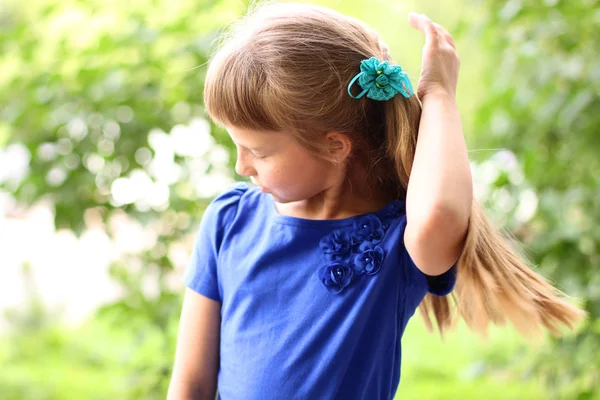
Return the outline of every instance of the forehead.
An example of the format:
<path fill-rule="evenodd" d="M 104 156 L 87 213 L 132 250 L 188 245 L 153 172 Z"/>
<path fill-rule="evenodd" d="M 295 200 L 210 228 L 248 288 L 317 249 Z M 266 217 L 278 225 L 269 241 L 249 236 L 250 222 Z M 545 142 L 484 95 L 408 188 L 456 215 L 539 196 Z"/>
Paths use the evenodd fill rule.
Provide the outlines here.
<path fill-rule="evenodd" d="M 276 144 L 286 143 L 292 139 L 290 135 L 280 132 L 275 131 L 257 130 L 235 127 L 227 127 L 227 130 L 230 136 L 235 143 L 244 147 L 250 148 L 267 147 Z"/>

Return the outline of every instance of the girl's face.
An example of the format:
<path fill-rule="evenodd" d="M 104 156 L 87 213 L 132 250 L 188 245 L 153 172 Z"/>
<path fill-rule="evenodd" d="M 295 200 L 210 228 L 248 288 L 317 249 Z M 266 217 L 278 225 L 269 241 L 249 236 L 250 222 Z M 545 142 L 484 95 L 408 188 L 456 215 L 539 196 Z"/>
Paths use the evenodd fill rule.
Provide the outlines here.
<path fill-rule="evenodd" d="M 314 157 L 289 134 L 278 132 L 269 132 L 229 127 L 228 132 L 237 148 L 237 159 L 235 170 L 239 175 L 247 176 L 266 193 L 270 193 L 276 202 L 287 203 L 309 199 L 314 196 L 339 183 L 339 171 L 331 163 Z"/>

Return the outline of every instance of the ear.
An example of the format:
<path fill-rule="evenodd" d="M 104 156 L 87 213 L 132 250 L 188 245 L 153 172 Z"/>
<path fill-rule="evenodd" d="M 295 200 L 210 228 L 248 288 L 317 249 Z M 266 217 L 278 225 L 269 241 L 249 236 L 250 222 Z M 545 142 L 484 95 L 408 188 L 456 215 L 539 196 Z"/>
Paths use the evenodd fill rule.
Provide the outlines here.
<path fill-rule="evenodd" d="M 327 151 L 328 156 L 336 163 L 340 163 L 345 161 L 351 153 L 352 149 L 352 141 L 348 135 L 340 132 L 328 132 L 325 136 Z"/>

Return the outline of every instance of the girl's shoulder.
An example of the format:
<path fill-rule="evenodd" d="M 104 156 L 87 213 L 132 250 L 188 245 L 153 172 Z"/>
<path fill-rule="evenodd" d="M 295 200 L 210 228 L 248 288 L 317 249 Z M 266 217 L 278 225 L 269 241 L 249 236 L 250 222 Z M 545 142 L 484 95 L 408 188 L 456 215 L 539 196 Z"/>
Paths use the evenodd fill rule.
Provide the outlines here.
<path fill-rule="evenodd" d="M 213 199 L 210 205 L 210 207 L 216 208 L 225 207 L 229 205 L 239 203 L 240 199 L 245 193 L 249 191 L 250 187 L 248 183 L 242 182 L 235 182 L 227 187 L 227 188 Z"/>
<path fill-rule="evenodd" d="M 224 191 L 213 199 L 209 207 L 217 208 L 229 207 L 233 205 L 240 206 L 250 205 L 246 203 L 252 203 L 260 200 L 259 198 L 261 193 L 258 187 L 245 182 L 235 182 L 227 187 Z"/>
<path fill-rule="evenodd" d="M 239 212 L 248 202 L 252 202 L 252 198 L 256 191 L 248 183 L 242 182 L 236 182 L 228 187 L 220 194 L 215 197 L 203 213 L 203 220 L 219 227 L 225 226 L 229 224 L 235 219 Z"/>

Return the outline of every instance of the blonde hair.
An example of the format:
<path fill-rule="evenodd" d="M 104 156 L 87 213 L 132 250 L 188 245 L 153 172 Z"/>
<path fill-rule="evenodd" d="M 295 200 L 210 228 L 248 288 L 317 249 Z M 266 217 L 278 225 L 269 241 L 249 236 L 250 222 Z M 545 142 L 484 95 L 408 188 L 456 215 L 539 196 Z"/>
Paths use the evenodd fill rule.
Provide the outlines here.
<path fill-rule="evenodd" d="M 325 133 L 333 131 L 346 133 L 352 140 L 354 161 L 364 166 L 370 179 L 379 190 L 404 201 L 416 145 L 421 111 L 419 100 L 414 96 L 407 99 L 399 95 L 386 102 L 350 98 L 346 86 L 357 73 L 361 61 L 374 56 L 382 60 L 392 61 L 385 45 L 374 31 L 361 22 L 323 7 L 290 3 L 263 5 L 240 21 L 226 38 L 212 60 L 206 76 L 204 99 L 208 114 L 219 124 L 259 130 L 287 131 L 294 135 L 308 149 L 319 155 L 318 138 Z M 434 328 L 429 315 L 434 315 L 440 334 L 453 324 L 455 309 L 472 329 L 485 334 L 489 323 L 502 324 L 509 319 L 525 336 L 542 326 L 557 335 L 562 324 L 572 327 L 583 317 L 583 312 L 562 299 L 563 294 L 530 269 L 522 257 L 518 256 L 509 243 L 489 222 L 480 206 L 474 199 L 465 246 L 458 261 L 456 286 L 452 296 L 438 297 L 427 294 L 419 307 L 428 327 Z"/>

